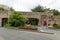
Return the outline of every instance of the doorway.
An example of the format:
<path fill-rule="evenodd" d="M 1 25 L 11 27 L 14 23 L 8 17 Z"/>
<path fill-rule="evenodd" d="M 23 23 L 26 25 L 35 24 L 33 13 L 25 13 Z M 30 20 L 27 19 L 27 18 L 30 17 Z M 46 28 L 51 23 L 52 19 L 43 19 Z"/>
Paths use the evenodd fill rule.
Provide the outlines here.
<path fill-rule="evenodd" d="M 8 18 L 2 18 L 2 27 L 4 27 L 4 26 L 8 20 Z"/>

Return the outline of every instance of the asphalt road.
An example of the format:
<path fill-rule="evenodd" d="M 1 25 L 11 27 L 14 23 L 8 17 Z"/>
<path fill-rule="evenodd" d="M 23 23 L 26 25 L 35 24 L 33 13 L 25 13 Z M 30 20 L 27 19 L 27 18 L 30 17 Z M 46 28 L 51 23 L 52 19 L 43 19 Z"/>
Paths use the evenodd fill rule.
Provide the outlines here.
<path fill-rule="evenodd" d="M 58 35 L 49 34 L 41 33 L 32 32 L 26 31 L 14 30 L 12 29 L 0 28 L 0 40 L 60 40 Z"/>

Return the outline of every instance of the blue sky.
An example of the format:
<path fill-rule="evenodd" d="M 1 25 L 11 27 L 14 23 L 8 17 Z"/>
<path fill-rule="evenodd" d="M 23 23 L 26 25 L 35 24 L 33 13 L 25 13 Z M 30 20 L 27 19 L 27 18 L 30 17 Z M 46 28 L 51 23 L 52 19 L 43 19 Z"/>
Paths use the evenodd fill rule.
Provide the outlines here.
<path fill-rule="evenodd" d="M 38 5 L 41 5 L 48 8 L 55 9 L 59 10 L 60 12 L 60 0 L 0 0 L 0 4 L 8 5 L 8 6 L 12 7 L 17 11 L 30 11 L 31 8 L 33 8 Z"/>

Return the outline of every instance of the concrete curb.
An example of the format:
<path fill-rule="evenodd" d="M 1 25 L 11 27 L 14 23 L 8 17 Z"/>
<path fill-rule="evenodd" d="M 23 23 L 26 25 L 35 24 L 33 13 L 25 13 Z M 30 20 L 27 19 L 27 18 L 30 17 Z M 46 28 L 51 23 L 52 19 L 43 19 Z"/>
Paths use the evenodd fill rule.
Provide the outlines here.
<path fill-rule="evenodd" d="M 41 31 L 29 30 L 21 29 L 15 28 L 17 29 L 13 28 L 6 28 L 9 29 L 17 30 L 26 31 L 34 32 L 41 33 L 50 34 L 54 34 L 56 33 L 46 32 Z"/>
<path fill-rule="evenodd" d="M 54 33 L 48 32 L 44 32 L 40 31 L 39 33 L 43 33 L 50 34 L 56 34 Z"/>

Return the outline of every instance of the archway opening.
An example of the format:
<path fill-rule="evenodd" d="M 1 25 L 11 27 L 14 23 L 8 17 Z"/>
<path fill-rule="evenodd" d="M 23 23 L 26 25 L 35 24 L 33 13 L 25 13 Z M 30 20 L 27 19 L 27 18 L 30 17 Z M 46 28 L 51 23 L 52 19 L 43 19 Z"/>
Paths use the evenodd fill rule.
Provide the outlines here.
<path fill-rule="evenodd" d="M 2 18 L 2 27 L 7 23 L 8 19 L 9 18 Z"/>
<path fill-rule="evenodd" d="M 26 24 L 37 25 L 38 25 L 39 19 L 35 18 L 28 18 L 27 22 L 26 23 Z"/>

